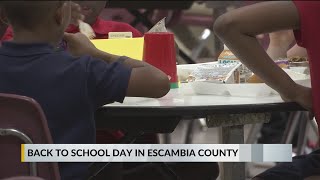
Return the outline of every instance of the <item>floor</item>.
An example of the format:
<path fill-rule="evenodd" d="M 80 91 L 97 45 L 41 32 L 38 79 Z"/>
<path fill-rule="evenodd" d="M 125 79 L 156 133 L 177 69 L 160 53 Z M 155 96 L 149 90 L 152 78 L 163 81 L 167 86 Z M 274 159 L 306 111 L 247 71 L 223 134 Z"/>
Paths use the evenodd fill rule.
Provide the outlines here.
<path fill-rule="evenodd" d="M 193 137 L 192 143 L 207 144 L 213 144 L 218 143 L 219 133 L 219 129 L 217 128 L 206 128 L 202 126 L 200 122 L 199 122 L 195 124 L 194 135 L 194 139 Z M 176 144 L 184 143 L 184 142 L 186 135 L 186 131 L 189 121 L 181 121 L 177 128 L 176 129 L 172 134 L 170 134 L 171 139 L 171 143 Z M 257 174 L 261 172 L 266 169 L 267 169 L 268 166 L 257 166 L 257 167 L 251 163 L 250 164 L 250 170 L 249 175 L 252 176 Z M 247 133 L 249 128 L 247 125 L 245 128 L 245 136 Z M 269 163 L 269 167 L 271 167 L 270 165 Z M 217 179 L 220 180 L 220 179 L 221 178 Z"/>
<path fill-rule="evenodd" d="M 205 144 L 213 144 L 218 143 L 219 135 L 219 129 L 217 128 L 207 128 L 206 129 L 205 124 L 201 124 L 201 121 L 196 121 L 198 122 L 194 124 L 194 135 L 192 141 L 192 143 Z M 185 120 L 186 121 L 181 121 L 180 123 L 173 133 L 170 134 L 171 139 L 171 143 L 176 144 L 184 143 L 185 141 L 187 125 L 188 125 L 189 121 Z M 274 163 L 258 163 L 260 164 L 252 163 L 247 163 L 248 167 L 247 177 L 248 180 L 252 177 L 275 165 Z M 250 128 L 250 125 L 246 125 L 245 128 L 245 139 L 247 136 L 248 132 Z M 160 142 L 163 142 L 164 136 L 160 134 Z M 221 178 L 217 179 L 221 180 Z M 312 134 L 309 135 L 312 136 Z"/>

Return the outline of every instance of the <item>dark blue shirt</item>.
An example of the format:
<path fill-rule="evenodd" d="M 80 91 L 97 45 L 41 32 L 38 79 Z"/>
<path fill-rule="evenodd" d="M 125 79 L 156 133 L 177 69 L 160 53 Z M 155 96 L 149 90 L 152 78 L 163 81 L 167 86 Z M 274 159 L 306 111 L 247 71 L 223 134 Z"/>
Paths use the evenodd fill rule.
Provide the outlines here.
<path fill-rule="evenodd" d="M 110 64 L 98 59 L 95 59 L 89 56 L 75 57 L 66 52 L 57 52 L 50 45 L 44 44 L 19 44 L 11 42 L 3 42 L 0 51 L 0 92 L 22 95 L 34 98 L 41 106 L 46 116 L 54 143 L 59 144 L 91 144 L 95 143 L 95 129 L 94 112 L 98 107 L 108 103 L 116 102 L 122 102 L 125 96 L 131 72 L 131 70 L 117 62 Z M 59 168 L 62 179 L 81 179 L 87 171 L 88 163 L 60 163 Z"/>

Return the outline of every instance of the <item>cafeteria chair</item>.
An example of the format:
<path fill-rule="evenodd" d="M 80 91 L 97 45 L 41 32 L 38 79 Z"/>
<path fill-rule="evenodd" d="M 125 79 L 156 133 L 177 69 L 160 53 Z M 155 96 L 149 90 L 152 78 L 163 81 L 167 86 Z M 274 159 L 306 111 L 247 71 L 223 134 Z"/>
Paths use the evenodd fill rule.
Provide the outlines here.
<path fill-rule="evenodd" d="M 318 135 L 318 128 L 316 123 L 314 119 L 313 120 L 309 120 L 308 113 L 309 112 L 300 111 L 296 112 L 291 112 L 288 121 L 281 143 L 284 144 L 288 144 L 292 142 L 294 131 L 295 131 L 297 127 L 299 131 L 297 146 L 297 150 L 296 155 L 302 155 L 306 153 L 304 151 L 307 145 L 307 138 L 308 138 L 307 134 L 310 130 L 309 131 L 310 127 L 312 131 L 317 135 Z"/>
<path fill-rule="evenodd" d="M 301 155 L 304 154 L 304 150 L 307 144 L 307 134 L 310 128 L 310 130 L 317 135 L 318 133 L 318 128 L 316 123 L 314 119 L 313 120 L 309 120 L 307 112 L 302 111 L 299 111 L 295 112 L 291 112 L 288 118 L 288 120 L 282 139 L 280 143 L 283 144 L 288 144 L 292 142 L 293 136 L 296 129 L 298 128 L 299 132 L 297 148 L 297 155 Z M 257 124 L 253 124 L 250 129 L 249 132 L 248 136 L 246 140 L 246 144 L 251 144 L 255 143 L 258 137 L 258 135 L 262 127 L 261 123 Z"/>
<path fill-rule="evenodd" d="M 287 122 L 285 130 L 281 140 L 280 144 L 288 144 L 292 143 L 293 137 L 296 130 L 298 127 L 298 138 L 297 147 L 295 155 L 302 155 L 306 153 L 305 151 L 307 144 L 307 140 L 308 136 L 307 135 L 310 131 L 310 130 L 317 135 L 318 135 L 318 128 L 316 123 L 314 119 L 309 121 L 308 112 L 302 111 L 298 111 L 296 112 L 291 112 L 288 118 L 288 122 Z M 262 127 L 262 124 L 258 123 L 260 124 L 253 124 L 249 131 L 249 132 L 248 136 L 246 140 L 246 144 L 254 144 L 256 141 L 259 133 Z M 319 179 L 320 179 L 320 176 L 314 176 L 311 178 L 312 177 L 307 178 L 308 180 Z M 249 171 L 248 166 L 247 165 L 246 167 L 247 175 Z"/>
<path fill-rule="evenodd" d="M 47 180 L 60 180 L 58 165 L 57 163 L 21 163 L 21 144 L 49 144 L 53 143 L 50 132 L 48 127 L 46 118 L 40 105 L 33 99 L 28 97 L 17 95 L 0 93 L 0 146 L 3 148 L 0 148 L 0 178 L 5 178 L 15 176 L 34 176 L 43 178 Z"/>

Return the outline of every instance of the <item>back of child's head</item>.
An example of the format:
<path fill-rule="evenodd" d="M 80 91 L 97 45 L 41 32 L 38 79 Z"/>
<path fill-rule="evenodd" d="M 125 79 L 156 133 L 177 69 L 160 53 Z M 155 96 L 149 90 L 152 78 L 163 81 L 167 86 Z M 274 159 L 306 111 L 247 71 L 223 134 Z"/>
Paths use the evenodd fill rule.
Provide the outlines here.
<path fill-rule="evenodd" d="M 44 27 L 51 23 L 55 21 L 55 17 L 58 9 L 62 7 L 64 1 L 0 1 L 3 15 L 7 20 L 9 24 L 13 26 L 13 28 L 29 30 L 33 30 L 39 28 Z"/>

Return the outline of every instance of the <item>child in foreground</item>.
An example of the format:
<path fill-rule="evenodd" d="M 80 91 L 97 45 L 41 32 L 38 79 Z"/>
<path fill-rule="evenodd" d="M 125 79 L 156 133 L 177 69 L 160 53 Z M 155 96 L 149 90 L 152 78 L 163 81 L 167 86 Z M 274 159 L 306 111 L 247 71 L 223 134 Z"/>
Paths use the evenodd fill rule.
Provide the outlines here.
<path fill-rule="evenodd" d="M 0 92 L 17 94 L 32 97 L 41 105 L 47 118 L 48 124 L 54 143 L 61 144 L 95 144 L 95 132 L 94 113 L 97 108 L 105 104 L 116 102 L 122 102 L 125 96 L 149 97 L 158 98 L 164 96 L 169 90 L 169 81 L 165 73 L 142 61 L 138 61 L 127 57 L 121 57 L 106 53 L 96 49 L 89 39 L 80 33 L 75 34 L 63 33 L 70 22 L 71 16 L 76 17 L 75 23 L 81 16 L 74 16 L 79 6 L 69 1 L 1 1 L 2 12 L 12 27 L 14 34 L 12 41 L 3 42 L 0 51 Z M 88 163 L 59 163 L 61 179 L 82 179 L 88 175 Z M 68 52 L 56 52 L 55 48 L 63 38 L 68 44 Z"/>
<path fill-rule="evenodd" d="M 13 38 L 11 42 L 4 42 L 2 48 L 4 52 L 12 52 L 8 55 L 3 53 L 4 57 L 0 60 L 1 70 L 10 69 L 6 76 L 1 76 L 4 90 L 0 86 L 0 91 L 20 94 L 32 97 L 38 101 L 43 108 L 47 117 L 50 130 L 55 143 L 64 143 L 68 144 L 77 143 L 95 143 L 95 131 L 93 113 L 97 107 L 115 101 L 122 101 L 125 95 L 132 96 L 161 97 L 167 93 L 169 83 L 166 75 L 149 65 L 140 61 L 131 60 L 130 58 L 114 56 L 97 50 L 86 37 L 77 31 L 63 34 L 69 24 L 68 19 L 69 14 L 68 3 L 62 6 L 63 2 L 51 1 L 18 3 L 14 2 L 3 2 L 4 13 L 8 18 L 8 24 L 12 25 L 14 35 L 4 36 Z M 173 170 L 185 180 L 200 177 L 208 179 L 214 179 L 218 176 L 219 170 L 216 163 L 175 163 L 170 165 Z M 59 163 L 62 179 L 82 179 L 88 174 L 88 163 Z M 128 179 L 165 179 L 154 169 L 149 169 L 129 176 Z M 81 15 L 79 5 L 70 2 L 72 17 L 72 24 L 77 25 L 77 20 L 81 19 L 92 25 L 89 17 L 87 22 Z M 62 37 L 68 44 L 68 50 L 72 55 L 67 52 L 54 52 L 54 49 Z M 109 168 L 102 176 L 113 179 Z M 8 68 L 6 58 L 12 57 L 9 62 L 17 62 Z M 9 81 L 13 79 L 21 79 L 15 83 Z M 38 82 L 36 86 L 27 86 L 34 82 Z M 158 89 L 150 93 L 150 87 Z M 101 33 L 103 38 L 108 33 Z M 133 32 L 133 36 L 140 35 Z M 24 61 L 15 60 L 20 58 Z M 150 85 L 147 89 L 146 84 Z M 85 54 L 90 56 L 82 56 Z"/>

